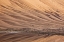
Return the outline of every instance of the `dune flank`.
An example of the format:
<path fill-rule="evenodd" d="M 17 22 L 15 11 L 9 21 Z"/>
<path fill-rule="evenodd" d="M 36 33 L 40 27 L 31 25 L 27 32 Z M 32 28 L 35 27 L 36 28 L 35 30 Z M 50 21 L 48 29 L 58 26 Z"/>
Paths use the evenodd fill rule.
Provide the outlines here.
<path fill-rule="evenodd" d="M 64 28 L 64 0 L 0 0 L 0 29 L 8 29 L 13 28 L 18 30 L 19 29 L 24 28 L 28 28 L 40 30 L 44 29 L 48 29 L 52 28 L 50 29 Z M 16 34 L 12 33 L 10 34 L 6 33 L 2 34 L 4 33 L 0 33 L 0 42 L 64 42 L 64 36 L 62 35 L 49 35 L 45 34 L 47 35 L 41 34 L 40 35 L 36 33 L 19 33 L 17 34 L 15 33 Z"/>

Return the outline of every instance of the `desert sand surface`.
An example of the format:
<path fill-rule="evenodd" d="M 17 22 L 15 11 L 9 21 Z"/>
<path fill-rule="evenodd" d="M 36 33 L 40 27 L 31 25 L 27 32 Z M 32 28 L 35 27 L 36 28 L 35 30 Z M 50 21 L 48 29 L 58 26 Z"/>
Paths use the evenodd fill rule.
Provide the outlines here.
<path fill-rule="evenodd" d="M 64 28 L 64 0 L 0 0 L 0 29 L 8 29 L 13 28 L 19 30 L 17 29 L 25 28 L 29 28 L 38 30 L 47 29 L 53 29 Z M 36 33 L 0 33 L 0 42 L 64 42 L 64 35 L 45 35 L 47 34 L 43 35 L 45 34 L 40 34 L 40 35 Z"/>
<path fill-rule="evenodd" d="M 0 42 L 64 42 L 64 36 L 60 35 L 56 35 L 48 36 L 46 38 L 46 35 L 42 35 L 34 34 L 24 34 L 20 33 L 19 35 L 19 33 L 15 34 L 7 34 L 3 33 L 5 34 L 0 34 Z"/>

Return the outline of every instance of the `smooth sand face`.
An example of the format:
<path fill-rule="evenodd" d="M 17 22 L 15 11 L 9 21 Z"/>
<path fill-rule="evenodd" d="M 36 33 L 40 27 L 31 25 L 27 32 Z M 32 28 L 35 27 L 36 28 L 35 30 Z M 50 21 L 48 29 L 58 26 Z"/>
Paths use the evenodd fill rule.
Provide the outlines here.
<path fill-rule="evenodd" d="M 56 36 L 53 36 L 45 38 L 41 38 L 37 40 L 31 41 L 34 42 L 64 42 L 64 37 L 63 36 L 59 36 L 55 35 Z"/>
<path fill-rule="evenodd" d="M 64 26 L 64 0 L 0 0 L 0 28 L 4 29 L 9 28 L 19 29 L 22 28 L 31 28 L 40 29 L 47 28 L 45 29 L 50 28 L 63 28 Z M 37 37 L 35 36 L 32 38 L 33 37 L 24 40 L 24 41 L 20 39 L 21 40 L 17 39 L 20 40 L 17 42 L 22 42 L 20 41 L 27 42 L 25 41 L 30 42 L 64 42 L 63 40 L 64 40 L 64 36 L 60 36 L 54 35 L 56 36 L 52 36 L 45 38 L 41 37 L 43 38 L 39 38 L 41 36 L 37 36 L 38 38 L 39 39 L 33 40 L 33 39 Z M 14 36 L 12 35 L 9 37 L 13 38 Z M 0 38 L 1 40 L 2 41 L 4 42 L 3 39 L 1 39 L 3 36 Z M 8 42 L 12 42 L 9 38 Z M 18 35 L 18 34 L 15 36 L 15 37 Z M 6 37 L 4 38 L 6 39 Z M 60 39 L 61 37 L 62 39 Z M 8 40 L 4 40 L 6 41 Z"/>

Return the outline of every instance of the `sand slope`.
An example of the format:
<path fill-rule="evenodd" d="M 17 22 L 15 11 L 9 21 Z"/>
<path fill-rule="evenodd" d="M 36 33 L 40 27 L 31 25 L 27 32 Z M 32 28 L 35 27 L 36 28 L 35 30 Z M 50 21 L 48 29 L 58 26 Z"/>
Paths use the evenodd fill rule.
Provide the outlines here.
<path fill-rule="evenodd" d="M 64 20 L 64 7 L 63 9 L 64 5 L 63 6 L 64 2 L 63 0 L 44 0 L 46 1 L 42 0 L 15 0 L 17 1 L 13 0 L 6 0 L 6 3 L 4 0 L 0 0 L 0 8 L 1 6 L 0 11 L 0 19 L 1 25 L 0 23 L 0 28 L 25 28 L 23 27 L 32 28 L 41 28 L 39 29 L 44 28 L 49 28 L 47 27 L 52 28 L 60 28 L 64 26 L 64 23 L 63 25 L 64 22 L 63 23 Z"/>
<path fill-rule="evenodd" d="M 64 26 L 64 0 L 0 0 L 0 28 L 4 29 L 9 28 L 19 29 L 22 28 L 33 28 L 37 29 L 50 28 L 63 28 Z M 27 34 L 27 36 L 24 32 L 24 34 L 20 33 L 22 34 L 0 34 L 0 42 L 64 42 L 64 36 L 56 35 L 45 37 L 42 35 L 38 36 L 38 34 Z"/>

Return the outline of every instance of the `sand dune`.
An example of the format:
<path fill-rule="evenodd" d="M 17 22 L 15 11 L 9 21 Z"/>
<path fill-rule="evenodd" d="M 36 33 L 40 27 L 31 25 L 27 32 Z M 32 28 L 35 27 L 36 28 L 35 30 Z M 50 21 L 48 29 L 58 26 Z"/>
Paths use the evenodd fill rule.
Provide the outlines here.
<path fill-rule="evenodd" d="M 64 26 L 64 0 L 0 0 L 0 28 L 3 29 L 12 28 L 17 29 L 26 28 L 39 29 L 37 30 L 41 29 L 43 29 L 46 28 L 44 29 L 51 28 L 63 28 Z M 0 42 L 64 42 L 63 39 L 64 41 L 64 36 L 56 35 L 45 37 L 43 35 L 37 36 L 39 35 L 35 34 L 30 35 L 30 32 L 28 36 L 25 35 L 24 37 L 24 34 L 20 33 L 22 34 L 0 34 Z"/>
<path fill-rule="evenodd" d="M 32 34 L 21 34 L 17 33 L 19 34 L 0 34 L 0 42 L 64 42 L 64 36 L 59 35 L 55 35 L 46 37 L 45 35 Z M 3 37 L 3 35 L 4 35 L 4 36 Z"/>
<path fill-rule="evenodd" d="M 63 20 L 64 22 L 64 13 L 63 15 L 64 11 L 63 13 L 64 9 L 63 6 L 64 8 L 63 1 L 64 0 L 59 1 L 61 0 L 57 1 L 59 0 L 44 0 L 46 1 L 42 0 L 15 0 L 17 1 L 13 0 L 6 0 L 7 2 L 4 1 L 4 0 L 0 0 L 0 8 L 1 6 L 0 11 L 0 16 L 1 26 L 3 26 L 5 29 L 5 27 L 10 28 L 25 28 L 23 27 L 32 28 L 40 28 L 38 29 L 45 28 L 49 28 L 47 27 L 52 28 L 58 28 L 59 27 L 60 28 L 64 26 L 63 22 L 64 24 Z M 2 28 L 3 27 L 1 27 L 1 28 Z"/>

